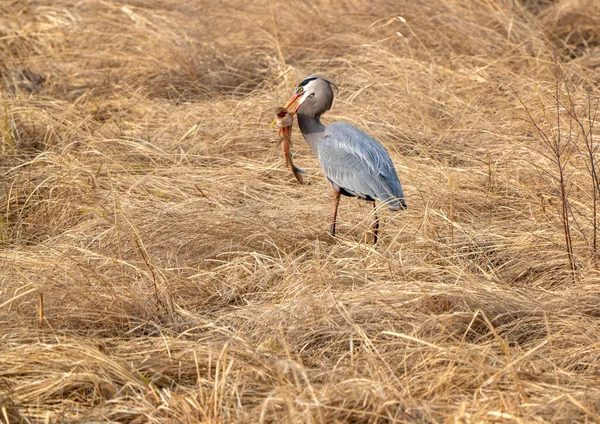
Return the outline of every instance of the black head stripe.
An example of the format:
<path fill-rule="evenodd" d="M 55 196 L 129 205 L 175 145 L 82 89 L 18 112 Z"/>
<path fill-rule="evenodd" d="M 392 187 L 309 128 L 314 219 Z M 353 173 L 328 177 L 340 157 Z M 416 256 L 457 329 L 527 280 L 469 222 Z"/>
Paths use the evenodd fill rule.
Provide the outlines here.
<path fill-rule="evenodd" d="M 317 79 L 321 79 L 325 81 L 331 85 L 335 90 L 336 94 L 340 93 L 339 92 L 339 89 L 336 84 L 324 78 L 318 77 L 308 77 L 299 84 L 298 87 L 303 87 L 307 85 L 308 83 Z"/>
<path fill-rule="evenodd" d="M 317 79 L 317 77 L 309 77 L 304 80 L 298 85 L 299 87 L 302 86 L 302 87 L 308 84 L 308 83 Z"/>

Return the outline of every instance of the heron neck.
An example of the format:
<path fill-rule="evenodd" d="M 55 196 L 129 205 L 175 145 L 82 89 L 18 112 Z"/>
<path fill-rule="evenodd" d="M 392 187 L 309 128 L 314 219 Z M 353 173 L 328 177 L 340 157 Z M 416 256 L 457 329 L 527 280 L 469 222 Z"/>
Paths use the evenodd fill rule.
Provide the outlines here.
<path fill-rule="evenodd" d="M 297 113 L 298 124 L 301 132 L 305 139 L 312 149 L 315 154 L 318 152 L 317 147 L 318 142 L 322 139 L 325 131 L 325 127 L 320 121 L 319 117 L 312 116 L 307 114 Z"/>

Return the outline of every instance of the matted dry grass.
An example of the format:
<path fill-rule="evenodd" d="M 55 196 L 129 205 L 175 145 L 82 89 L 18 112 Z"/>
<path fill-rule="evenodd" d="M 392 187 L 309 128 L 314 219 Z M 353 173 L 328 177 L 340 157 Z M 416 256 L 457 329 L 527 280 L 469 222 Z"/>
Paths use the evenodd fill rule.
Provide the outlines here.
<path fill-rule="evenodd" d="M 0 67 L 2 79 L 0 194 L 0 422 L 242 422 L 246 423 L 437 422 L 600 422 L 600 275 L 591 245 L 589 177 L 584 163 L 576 154 L 568 170 L 577 272 L 569 271 L 555 181 L 545 171 L 553 171 L 523 105 L 546 132 L 556 126 L 554 51 L 576 105 L 586 105 L 589 89 L 596 98 L 600 60 L 600 10 L 595 0 L 453 0 L 378 2 L 363 0 L 223 2 L 158 0 L 10 1 L 0 4 Z M 340 94 L 324 121 L 349 121 L 379 139 L 390 152 L 406 191 L 409 211 L 393 214 L 383 210 L 383 234 L 376 247 L 364 241 L 371 217 L 369 206 L 353 199 L 342 199 L 337 239 L 326 235 L 331 193 L 308 146 L 295 129 L 295 162 L 309 172 L 300 187 L 286 167 L 269 124 L 273 109 L 284 102 L 300 79 L 312 74 L 326 75 L 340 86 Z"/>

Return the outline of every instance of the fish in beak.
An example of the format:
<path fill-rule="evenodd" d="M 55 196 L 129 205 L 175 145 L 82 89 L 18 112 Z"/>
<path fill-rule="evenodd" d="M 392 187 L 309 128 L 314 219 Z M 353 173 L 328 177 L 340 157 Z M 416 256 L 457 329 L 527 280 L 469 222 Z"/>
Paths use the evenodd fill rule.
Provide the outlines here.
<path fill-rule="evenodd" d="M 289 113 L 287 109 L 283 107 L 278 107 L 275 112 L 275 119 L 271 125 L 272 128 L 276 123 L 278 128 L 276 135 L 278 135 L 281 133 L 285 134 L 290 131 L 293 124 L 293 116 Z"/>
<path fill-rule="evenodd" d="M 292 116 L 296 114 L 300 106 L 300 102 L 297 100 L 302 97 L 304 93 L 303 92 L 297 93 L 299 92 L 295 92 L 290 98 L 286 104 L 285 107 L 289 112 Z M 277 119 L 275 119 L 271 124 L 271 128 L 277 123 Z M 279 129 L 277 133 L 278 135 L 279 133 Z"/>

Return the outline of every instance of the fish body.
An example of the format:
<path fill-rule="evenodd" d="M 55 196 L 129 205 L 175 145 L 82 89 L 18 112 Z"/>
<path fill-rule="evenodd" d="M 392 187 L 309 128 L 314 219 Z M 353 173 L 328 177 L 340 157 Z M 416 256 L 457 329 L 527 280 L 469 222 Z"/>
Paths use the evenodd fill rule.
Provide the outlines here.
<path fill-rule="evenodd" d="M 303 184 L 303 179 L 301 174 L 305 172 L 294 165 L 292 159 L 290 151 L 291 147 L 291 133 L 293 122 L 293 115 L 289 113 L 287 109 L 283 107 L 278 107 L 275 111 L 275 123 L 278 128 L 277 133 L 280 137 L 282 146 L 282 150 L 287 167 L 291 170 L 298 183 Z"/>

